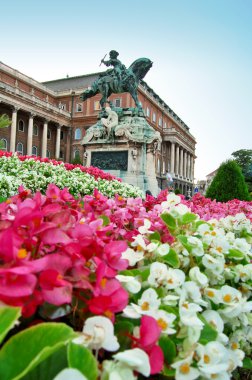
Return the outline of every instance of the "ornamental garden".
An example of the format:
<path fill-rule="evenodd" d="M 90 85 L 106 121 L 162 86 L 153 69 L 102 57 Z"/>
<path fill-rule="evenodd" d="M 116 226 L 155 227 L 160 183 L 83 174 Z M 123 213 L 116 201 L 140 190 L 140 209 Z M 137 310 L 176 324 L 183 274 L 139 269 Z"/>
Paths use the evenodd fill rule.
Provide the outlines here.
<path fill-rule="evenodd" d="M 142 191 L 96 168 L 0 152 L 0 159 L 0 361 L 0 380 L 122 380 L 145 379 L 208 380 L 251 379 L 252 323 L 252 201 L 232 199 L 224 203 L 197 194 L 189 200 L 164 189 L 156 198 L 149 195 L 145 197 Z"/>

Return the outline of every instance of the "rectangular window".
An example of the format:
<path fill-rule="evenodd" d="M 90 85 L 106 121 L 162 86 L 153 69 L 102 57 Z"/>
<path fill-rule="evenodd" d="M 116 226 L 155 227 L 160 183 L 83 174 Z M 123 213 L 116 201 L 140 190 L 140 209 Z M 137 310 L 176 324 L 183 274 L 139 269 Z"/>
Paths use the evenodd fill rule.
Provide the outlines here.
<path fill-rule="evenodd" d="M 150 117 L 150 110 L 147 106 L 146 111 L 146 116 L 149 117 Z"/>
<path fill-rule="evenodd" d="M 159 119 L 158 123 L 159 127 L 163 127 L 162 126 L 163 121 L 161 117 L 159 117 Z"/>
<path fill-rule="evenodd" d="M 156 120 L 156 114 L 157 113 L 153 112 L 152 116 L 152 120 L 155 124 Z"/>
<path fill-rule="evenodd" d="M 60 133 L 60 139 L 63 140 L 64 138 L 64 132 L 62 130 Z"/>
<path fill-rule="evenodd" d="M 81 103 L 77 103 L 76 106 L 76 112 L 82 112 L 83 108 L 82 109 L 82 104 Z"/>
<path fill-rule="evenodd" d="M 165 121 L 164 125 L 164 129 L 167 129 L 167 123 Z"/>
<path fill-rule="evenodd" d="M 100 106 L 100 102 L 99 101 L 95 101 L 94 104 L 94 109 L 95 111 L 99 111 L 101 108 Z"/>
<path fill-rule="evenodd" d="M 116 98 L 118 99 L 115 99 L 114 103 L 115 105 L 115 107 L 121 107 L 121 98 Z"/>
<path fill-rule="evenodd" d="M 59 105 L 59 109 L 66 110 L 66 104 L 60 102 Z"/>

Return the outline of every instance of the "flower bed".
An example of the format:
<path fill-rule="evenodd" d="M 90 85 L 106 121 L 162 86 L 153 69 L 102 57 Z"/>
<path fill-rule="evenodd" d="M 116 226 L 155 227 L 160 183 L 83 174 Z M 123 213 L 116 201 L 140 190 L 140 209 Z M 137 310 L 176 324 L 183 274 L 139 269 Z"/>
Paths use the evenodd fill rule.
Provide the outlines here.
<path fill-rule="evenodd" d="M 109 174 L 105 173 L 99 169 L 95 168 L 86 168 L 80 165 L 65 164 L 52 160 L 36 158 L 36 159 L 23 156 L 19 156 L 6 153 L 0 157 L 0 197 L 8 197 L 16 194 L 20 185 L 34 192 L 38 191 L 45 192 L 47 187 L 50 183 L 54 183 L 62 189 L 67 187 L 73 196 L 92 194 L 95 188 L 104 194 L 111 197 L 117 194 L 121 195 L 125 197 L 129 196 L 134 197 L 143 195 L 140 189 L 119 181 Z"/>
<path fill-rule="evenodd" d="M 139 376 L 151 377 L 162 374 L 163 378 L 180 380 L 207 379 L 230 379 L 237 367 L 251 368 L 252 328 L 251 309 L 252 266 L 251 259 L 252 224 L 244 214 L 206 221 L 202 220 L 181 202 L 181 198 L 173 194 L 161 195 L 158 201 L 117 197 L 109 199 L 95 190 L 94 195 L 76 199 L 66 189 L 62 190 L 50 184 L 44 196 L 38 192 L 34 195 L 20 189 L 20 193 L 0 205 L 0 299 L 5 305 L 0 310 L 0 340 L 8 334 L 0 351 L 0 378 L 4 380 L 30 378 L 47 380 L 80 379 L 134 379 Z M 18 319 L 20 324 L 12 329 Z"/>

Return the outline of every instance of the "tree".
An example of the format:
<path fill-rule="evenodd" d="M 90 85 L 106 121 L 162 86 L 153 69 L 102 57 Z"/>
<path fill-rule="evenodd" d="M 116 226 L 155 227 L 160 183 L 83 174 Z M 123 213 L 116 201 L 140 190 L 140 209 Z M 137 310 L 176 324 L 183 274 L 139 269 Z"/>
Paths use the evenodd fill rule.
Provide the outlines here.
<path fill-rule="evenodd" d="M 218 170 L 218 171 L 213 180 L 206 193 L 206 197 L 218 200 L 216 201 L 226 202 L 233 199 L 246 200 L 250 200 L 250 197 L 246 183 L 240 167 L 235 160 L 229 160 L 223 163 L 222 163 Z"/>
<path fill-rule="evenodd" d="M 233 156 L 235 160 L 241 168 L 241 169 L 249 188 L 249 191 L 252 191 L 252 150 L 245 149 L 241 149 L 232 153 L 232 157 Z"/>
<path fill-rule="evenodd" d="M 10 119 L 9 118 L 6 114 L 4 114 L 0 116 L 0 128 L 8 127 L 11 123 Z"/>

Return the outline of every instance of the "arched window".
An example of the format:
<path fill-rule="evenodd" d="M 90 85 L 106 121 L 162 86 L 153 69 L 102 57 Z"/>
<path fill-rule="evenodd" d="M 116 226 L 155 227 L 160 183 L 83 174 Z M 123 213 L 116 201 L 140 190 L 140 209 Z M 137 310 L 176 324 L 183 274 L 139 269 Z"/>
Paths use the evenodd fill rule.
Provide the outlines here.
<path fill-rule="evenodd" d="M 32 148 L 32 156 L 37 156 L 37 148 L 38 147 L 34 146 Z"/>
<path fill-rule="evenodd" d="M 50 141 L 51 137 L 51 131 L 49 128 L 47 131 L 47 139 L 49 139 Z"/>
<path fill-rule="evenodd" d="M 81 131 L 78 127 L 75 131 L 75 138 L 76 140 L 80 140 L 81 138 Z"/>
<path fill-rule="evenodd" d="M 34 124 L 33 129 L 33 134 L 34 136 L 38 136 L 38 125 L 36 124 Z"/>
<path fill-rule="evenodd" d="M 50 158 L 50 152 L 47 148 L 46 153 L 46 157 L 49 158 Z"/>
<path fill-rule="evenodd" d="M 18 123 L 18 131 L 24 132 L 25 124 L 23 120 L 21 118 Z"/>
<path fill-rule="evenodd" d="M 78 149 L 74 151 L 74 158 L 79 158 L 80 156 L 80 151 Z"/>
<path fill-rule="evenodd" d="M 21 154 L 23 155 L 23 144 L 19 142 L 17 145 L 16 151 Z"/>
<path fill-rule="evenodd" d="M 7 151 L 7 140 L 5 139 L 1 139 L 0 142 L 0 149 L 4 151 Z"/>

